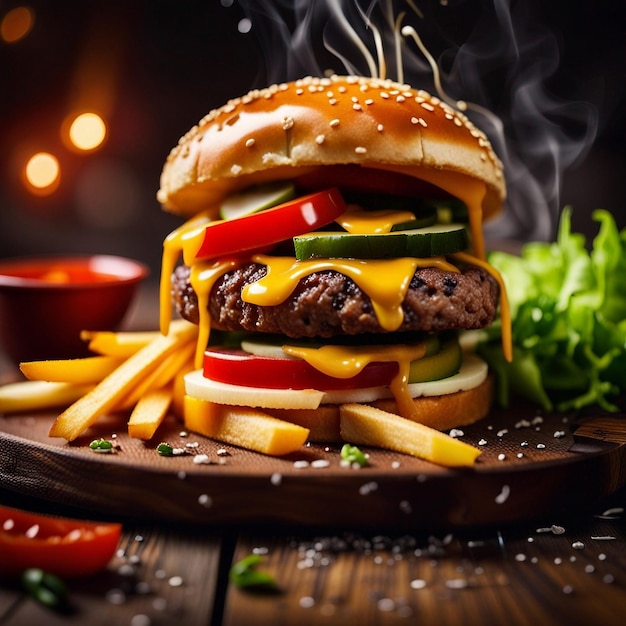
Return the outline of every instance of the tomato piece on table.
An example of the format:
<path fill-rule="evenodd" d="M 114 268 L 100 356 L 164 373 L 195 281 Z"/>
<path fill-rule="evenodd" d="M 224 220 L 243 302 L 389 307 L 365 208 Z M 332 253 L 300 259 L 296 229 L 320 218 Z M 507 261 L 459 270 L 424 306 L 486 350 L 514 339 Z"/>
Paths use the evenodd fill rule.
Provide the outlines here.
<path fill-rule="evenodd" d="M 291 358 L 280 358 L 252 355 L 242 350 L 217 348 L 205 351 L 203 371 L 205 377 L 218 382 L 242 386 L 275 389 L 314 389 L 318 390 L 355 389 L 388 385 L 399 370 L 396 362 L 381 362 L 369 363 L 356 376 L 345 378 L 338 378 L 325 374 L 303 360 Z"/>
<path fill-rule="evenodd" d="M 269 209 L 229 220 L 209 223 L 206 228 L 196 254 L 196 259 L 209 259 L 251 250 L 255 250 L 290 239 L 295 236 L 311 231 L 331 223 L 345 211 L 347 207 L 339 190 L 335 188 L 330 188 L 293 199 Z"/>
<path fill-rule="evenodd" d="M 17 575 L 29 568 L 38 568 L 57 576 L 70 578 L 91 575 L 105 568 L 117 549 L 122 529 L 121 523 L 103 523 L 56 517 L 29 512 L 9 507 L 0 506 L 0 577 Z"/>

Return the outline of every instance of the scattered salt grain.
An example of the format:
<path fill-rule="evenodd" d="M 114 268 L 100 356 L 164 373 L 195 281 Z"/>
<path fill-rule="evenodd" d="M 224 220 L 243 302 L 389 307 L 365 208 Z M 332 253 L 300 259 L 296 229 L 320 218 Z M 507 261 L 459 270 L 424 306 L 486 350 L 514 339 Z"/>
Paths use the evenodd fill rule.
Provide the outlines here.
<path fill-rule="evenodd" d="M 130 622 L 130 626 L 150 626 L 152 622 L 151 621 L 150 617 L 144 614 L 138 614 L 133 616 Z"/>
<path fill-rule="evenodd" d="M 378 489 L 378 485 L 377 483 L 372 481 L 364 484 L 359 488 L 359 494 L 362 495 L 367 495 L 377 490 Z"/>
<path fill-rule="evenodd" d="M 317 459 L 311 462 L 311 467 L 316 469 L 329 467 L 330 466 L 330 462 L 328 460 L 324 459 Z"/>
<path fill-rule="evenodd" d="M 300 599 L 299 603 L 302 608 L 310 608 L 314 606 L 315 604 L 315 599 L 309 596 L 304 596 Z"/>
<path fill-rule="evenodd" d="M 503 485 L 501 492 L 496 496 L 495 501 L 498 504 L 503 504 L 508 498 L 510 494 L 510 489 L 509 485 Z"/>
<path fill-rule="evenodd" d="M 173 577 L 169 578 L 168 583 L 171 587 L 179 587 L 183 585 L 183 578 L 180 576 L 171 576 Z"/>
<path fill-rule="evenodd" d="M 198 454 L 194 456 L 193 461 L 194 464 L 210 464 L 211 462 L 209 456 L 206 454 Z"/>
<path fill-rule="evenodd" d="M 123 605 L 126 601 L 126 595 L 122 589 L 114 588 L 107 591 L 105 595 L 105 599 L 109 604 L 118 605 Z"/>
<path fill-rule="evenodd" d="M 426 581 L 422 579 L 415 579 L 410 582 L 410 587 L 413 589 L 422 589 L 426 587 Z"/>
<path fill-rule="evenodd" d="M 585 547 L 584 543 L 580 541 L 577 541 L 572 544 L 572 548 L 577 550 L 581 550 L 585 548 Z"/>
<path fill-rule="evenodd" d="M 273 473 L 270 478 L 270 481 L 272 485 L 277 486 L 281 484 L 282 480 L 282 475 L 279 473 Z"/>
<path fill-rule="evenodd" d="M 202 506 L 208 508 L 212 506 L 212 498 L 207 494 L 201 494 L 198 498 L 198 503 Z"/>

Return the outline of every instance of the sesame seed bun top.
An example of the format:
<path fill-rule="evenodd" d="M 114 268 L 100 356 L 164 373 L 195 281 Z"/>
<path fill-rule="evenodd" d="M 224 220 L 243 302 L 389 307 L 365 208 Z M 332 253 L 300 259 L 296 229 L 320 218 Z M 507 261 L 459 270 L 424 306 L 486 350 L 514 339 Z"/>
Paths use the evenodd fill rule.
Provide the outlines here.
<path fill-rule="evenodd" d="M 486 193 L 483 203 L 483 218 L 488 219 L 499 211 L 506 194 L 501 163 L 484 133 L 475 127 L 466 116 L 430 94 L 389 80 L 334 76 L 327 78 L 307 78 L 254 91 L 212 111 L 182 137 L 167 159 L 163 169 L 157 198 L 165 210 L 186 217 L 215 206 L 229 193 L 253 184 L 269 180 L 293 178 L 314 172 L 322 166 L 351 165 L 394 171 L 417 178 L 427 177 L 428 171 L 451 172 L 484 182 Z"/>

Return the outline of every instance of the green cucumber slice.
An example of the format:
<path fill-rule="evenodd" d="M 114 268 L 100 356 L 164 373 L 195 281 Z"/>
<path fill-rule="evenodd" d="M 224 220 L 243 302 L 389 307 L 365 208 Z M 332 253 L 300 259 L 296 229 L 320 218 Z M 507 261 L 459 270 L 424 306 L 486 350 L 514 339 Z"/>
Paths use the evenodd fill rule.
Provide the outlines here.
<path fill-rule="evenodd" d="M 318 258 L 340 258 L 379 259 L 405 257 L 413 257 L 424 258 L 449 254 L 461 251 L 468 247 L 468 235 L 465 226 L 461 224 L 448 224 L 446 225 L 435 225 L 424 228 L 369 235 L 327 232 L 317 232 L 294 237 L 295 256 L 299 260 Z"/>
<path fill-rule="evenodd" d="M 273 182 L 252 186 L 245 189 L 226 198 L 222 203 L 220 207 L 220 217 L 225 220 L 229 220 L 264 210 L 283 203 L 295 197 L 295 187 L 293 183 L 289 181 L 273 181 Z"/>
<path fill-rule="evenodd" d="M 336 340 L 303 339 L 299 340 L 280 335 L 265 335 L 261 336 L 249 335 L 242 339 L 239 347 L 247 353 L 258 356 L 278 358 L 295 358 L 288 355 L 283 351 L 283 346 L 293 346 L 313 348 L 320 348 L 324 345 L 332 344 L 361 349 L 369 345 L 373 346 L 390 343 L 390 338 L 381 335 L 369 336 L 357 336 L 337 338 Z M 432 334 L 422 339 L 426 344 L 426 358 L 436 354 L 440 351 L 441 343 L 439 335 Z"/>
<path fill-rule="evenodd" d="M 419 213 L 416 213 L 415 219 L 395 224 L 391 229 L 392 232 L 422 228 L 435 225 L 437 221 L 437 210 L 431 206 L 422 208 Z"/>
<path fill-rule="evenodd" d="M 455 337 L 442 342 L 441 349 L 434 354 L 428 355 L 420 359 L 411 362 L 408 383 L 428 382 L 443 379 L 454 375 L 459 371 L 462 360 L 462 351 L 459 344 L 458 339 Z"/>

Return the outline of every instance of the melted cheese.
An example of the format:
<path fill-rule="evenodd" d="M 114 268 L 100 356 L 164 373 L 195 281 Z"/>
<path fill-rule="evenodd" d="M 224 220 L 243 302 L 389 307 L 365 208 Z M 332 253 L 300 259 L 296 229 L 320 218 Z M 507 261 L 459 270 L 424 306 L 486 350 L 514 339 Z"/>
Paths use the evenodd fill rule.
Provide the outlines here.
<path fill-rule="evenodd" d="M 169 234 L 164 241 L 163 248 L 159 295 L 160 305 L 160 329 L 163 334 L 167 334 L 171 320 L 171 298 L 170 294 L 171 276 L 182 253 L 186 264 L 191 267 L 194 262 L 195 253 L 192 257 L 188 242 L 197 238 L 199 234 L 203 234 L 206 226 L 211 220 L 208 211 L 197 215 Z"/>
<path fill-rule="evenodd" d="M 349 378 L 355 376 L 368 364 L 374 362 L 397 362 L 399 366 L 398 372 L 390 384 L 390 389 L 396 401 L 400 414 L 408 419 L 417 418 L 417 410 L 408 387 L 409 374 L 411 362 L 426 356 L 426 344 L 422 343 L 411 345 L 350 346 L 326 345 L 319 348 L 314 348 L 285 345 L 282 350 L 288 355 L 303 359 L 312 366 L 325 374 L 338 378 Z"/>
<path fill-rule="evenodd" d="M 503 352 L 506 359 L 510 362 L 513 360 L 512 333 L 512 321 L 505 283 L 499 271 L 488 263 L 469 254 L 460 252 L 451 256 L 465 262 L 482 268 L 486 271 L 497 281 L 500 291 L 499 301 Z"/>
<path fill-rule="evenodd" d="M 286 300 L 293 291 L 301 279 L 315 272 L 333 270 L 349 277 L 370 297 L 375 314 L 381 326 L 387 331 L 393 331 L 401 326 L 403 319 L 402 303 L 417 267 L 436 267 L 447 271 L 458 272 L 457 268 L 439 256 L 426 259 L 410 258 L 401 258 L 385 260 L 325 259 L 298 261 L 292 257 L 272 257 L 264 255 L 255 255 L 252 260 L 267 266 L 267 274 L 257 282 L 247 285 L 242 292 L 242 299 L 246 302 L 261 306 L 274 306 Z"/>
<path fill-rule="evenodd" d="M 418 177 L 437 186 L 465 203 L 468 210 L 469 221 L 473 252 L 480 259 L 485 259 L 485 250 L 483 232 L 483 211 L 482 206 L 487 192 L 486 183 L 458 173 L 428 168 L 421 168 Z M 405 168 L 410 176 L 415 174 L 415 169 L 397 167 L 394 171 L 402 172 Z"/>
<path fill-rule="evenodd" d="M 400 211 L 388 210 L 372 211 L 357 209 L 353 206 L 335 221 L 348 232 L 354 234 L 380 234 L 389 233 L 394 225 L 404 222 L 415 220 L 415 214 L 409 211 Z"/>
<path fill-rule="evenodd" d="M 209 340 L 211 323 L 208 305 L 211 291 L 216 281 L 227 272 L 239 265 L 240 261 L 233 259 L 227 259 L 211 262 L 201 263 L 197 263 L 192 266 L 190 278 L 190 283 L 197 296 L 199 316 L 199 331 L 195 359 L 195 367 L 199 369 L 202 365 L 203 355 Z"/>

